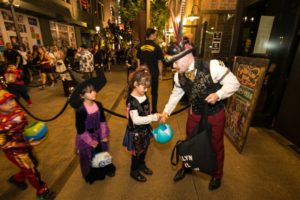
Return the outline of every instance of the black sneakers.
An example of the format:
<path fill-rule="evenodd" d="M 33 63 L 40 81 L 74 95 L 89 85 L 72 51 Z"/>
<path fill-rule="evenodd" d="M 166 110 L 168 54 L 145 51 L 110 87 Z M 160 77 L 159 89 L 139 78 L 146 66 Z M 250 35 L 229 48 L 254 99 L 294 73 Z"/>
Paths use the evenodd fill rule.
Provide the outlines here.
<path fill-rule="evenodd" d="M 141 168 L 140 167 L 140 171 L 146 174 L 147 175 L 152 175 L 153 173 L 153 171 L 147 167 L 146 166 Z"/>
<path fill-rule="evenodd" d="M 25 181 L 17 182 L 14 177 L 15 176 L 11 176 L 8 180 L 9 183 L 16 185 L 19 189 L 23 190 L 27 189 L 28 186 L 26 182 Z"/>
<path fill-rule="evenodd" d="M 186 172 L 185 168 L 180 168 L 175 175 L 173 179 L 174 181 L 175 182 L 176 182 L 183 179 L 185 176 Z"/>
<path fill-rule="evenodd" d="M 112 172 L 107 172 L 106 175 L 110 177 L 114 177 L 115 175 L 115 171 L 110 171 Z"/>
<path fill-rule="evenodd" d="M 132 171 L 130 174 L 130 176 L 134 179 L 139 182 L 146 182 L 147 181 L 146 177 L 144 177 L 137 169 L 136 171 Z"/>
<path fill-rule="evenodd" d="M 174 181 L 175 182 L 176 182 L 183 179 L 184 178 L 186 174 L 191 174 L 192 172 L 193 171 L 189 168 L 187 168 L 183 167 L 179 169 L 175 175 L 173 179 Z"/>

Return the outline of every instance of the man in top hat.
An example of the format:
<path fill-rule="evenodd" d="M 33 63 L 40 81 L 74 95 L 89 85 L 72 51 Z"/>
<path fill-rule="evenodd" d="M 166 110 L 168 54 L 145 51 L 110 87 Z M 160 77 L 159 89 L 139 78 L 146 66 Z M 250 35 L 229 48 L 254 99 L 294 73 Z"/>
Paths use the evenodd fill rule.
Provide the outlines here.
<path fill-rule="evenodd" d="M 180 99 L 185 93 L 188 95 L 191 106 L 188 115 L 186 127 L 186 134 L 189 135 L 199 122 L 201 118 L 201 113 L 204 113 L 203 109 L 205 104 L 208 103 L 208 121 L 212 128 L 212 148 L 216 155 L 217 163 L 217 168 L 209 183 L 209 190 L 213 190 L 219 188 L 221 185 L 221 179 L 223 175 L 224 151 L 224 128 L 225 120 L 223 99 L 227 98 L 237 91 L 240 85 L 237 79 L 231 71 L 226 67 L 222 61 L 216 60 L 211 60 L 207 62 L 195 59 L 192 53 L 192 49 L 181 49 L 177 44 L 171 44 L 167 50 L 167 62 L 173 62 L 173 66 L 177 71 L 174 76 L 174 86 L 168 102 L 165 106 L 162 116 L 161 121 L 165 122 L 167 118 L 175 108 Z M 173 181 L 178 181 L 184 178 L 186 173 L 188 170 L 183 166 L 176 174 Z"/>

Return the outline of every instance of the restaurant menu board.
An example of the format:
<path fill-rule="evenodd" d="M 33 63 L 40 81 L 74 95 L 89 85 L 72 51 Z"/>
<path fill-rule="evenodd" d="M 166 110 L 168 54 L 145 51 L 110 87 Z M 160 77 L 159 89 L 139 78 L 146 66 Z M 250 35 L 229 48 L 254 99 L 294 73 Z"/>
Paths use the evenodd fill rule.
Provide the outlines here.
<path fill-rule="evenodd" d="M 226 118 L 225 129 L 225 133 L 229 138 L 238 151 L 241 153 L 246 142 L 248 132 L 250 125 L 255 109 L 258 97 L 262 86 L 263 80 L 269 61 L 268 59 L 257 58 L 241 57 L 235 57 L 233 72 L 237 77 L 241 85 L 238 91 L 228 99 L 225 112 Z"/>

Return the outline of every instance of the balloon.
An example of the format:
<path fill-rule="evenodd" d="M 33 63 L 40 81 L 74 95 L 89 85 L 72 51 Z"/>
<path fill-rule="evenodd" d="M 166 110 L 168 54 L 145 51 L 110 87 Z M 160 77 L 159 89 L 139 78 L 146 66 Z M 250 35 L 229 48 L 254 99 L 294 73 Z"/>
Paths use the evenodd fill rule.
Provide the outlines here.
<path fill-rule="evenodd" d="M 32 139 L 36 141 L 38 141 L 42 139 L 46 136 L 48 129 L 48 128 L 44 122 L 36 121 L 25 127 L 24 132 L 24 134 L 25 138 L 29 140 Z"/>
<path fill-rule="evenodd" d="M 152 131 L 155 141 L 159 143 L 166 143 L 172 139 L 173 133 L 173 132 L 169 124 L 159 124 L 157 128 L 156 128 Z"/>

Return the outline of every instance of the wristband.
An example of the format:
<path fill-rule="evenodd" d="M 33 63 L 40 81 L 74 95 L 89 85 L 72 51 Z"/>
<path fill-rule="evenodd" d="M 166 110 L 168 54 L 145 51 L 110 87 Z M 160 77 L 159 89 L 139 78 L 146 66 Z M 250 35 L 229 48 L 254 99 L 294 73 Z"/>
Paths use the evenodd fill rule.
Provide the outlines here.
<path fill-rule="evenodd" d="M 167 120 L 169 116 L 168 114 L 164 114 L 163 117 L 165 117 Z"/>

